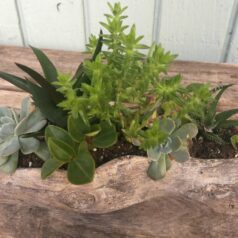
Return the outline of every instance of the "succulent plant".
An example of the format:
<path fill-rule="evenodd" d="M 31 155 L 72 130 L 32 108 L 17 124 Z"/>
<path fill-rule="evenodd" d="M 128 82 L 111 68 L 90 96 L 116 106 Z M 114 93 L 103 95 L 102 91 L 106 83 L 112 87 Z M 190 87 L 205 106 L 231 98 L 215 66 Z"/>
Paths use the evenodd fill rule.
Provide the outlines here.
<path fill-rule="evenodd" d="M 45 143 L 40 141 L 32 136 L 34 132 L 35 133 L 40 131 L 46 125 L 47 121 L 43 116 L 41 112 L 37 109 L 33 110 L 32 109 L 29 96 L 22 101 L 22 106 L 20 112 L 11 108 L 3 107 L 0 108 L 0 170 L 8 174 L 12 174 L 16 169 L 18 164 L 19 150 L 24 154 L 36 153 L 40 158 L 44 160 L 48 159 L 49 155 L 47 147 Z"/>
<path fill-rule="evenodd" d="M 159 121 L 159 127 L 163 132 L 167 134 L 167 138 L 163 141 L 165 142 L 155 147 L 147 150 L 147 154 L 150 161 L 150 165 L 148 169 L 148 174 L 152 179 L 157 180 L 162 178 L 165 176 L 166 172 L 171 166 L 171 160 L 173 159 L 178 162 L 184 162 L 189 159 L 188 143 L 187 142 L 197 135 L 198 130 L 196 124 L 191 123 L 187 123 L 180 126 L 180 121 L 175 121 L 169 118 L 165 118 L 160 120 Z"/>

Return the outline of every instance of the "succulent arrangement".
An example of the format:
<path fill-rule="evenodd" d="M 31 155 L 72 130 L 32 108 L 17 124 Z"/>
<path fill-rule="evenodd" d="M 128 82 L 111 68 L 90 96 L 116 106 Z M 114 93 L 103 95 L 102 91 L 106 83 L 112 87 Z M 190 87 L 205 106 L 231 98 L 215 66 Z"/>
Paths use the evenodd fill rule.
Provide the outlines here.
<path fill-rule="evenodd" d="M 34 153 L 40 157 L 41 159 L 46 160 L 49 158 L 48 148 L 44 141 L 38 140 L 34 135 L 46 126 L 47 120 L 43 116 L 40 110 L 36 109 L 32 111 L 32 107 L 29 98 L 25 98 L 22 103 L 22 107 L 20 112 L 17 112 L 16 110 L 4 107 L 0 107 L 0 171 L 11 174 L 16 170 L 18 164 L 19 152 L 20 150 L 25 155 L 29 154 Z"/>
<path fill-rule="evenodd" d="M 124 24 L 126 6 L 122 8 L 120 3 L 108 4 L 112 14 L 105 14 L 107 22 L 100 22 L 103 28 L 98 36 L 91 36 L 87 45 L 88 51 L 92 56 L 82 62 L 74 75 L 60 73 L 49 59 L 41 50 L 31 47 L 34 53 L 40 62 L 44 76 L 25 65 L 17 64 L 17 66 L 27 74 L 26 79 L 0 71 L 0 77 L 29 93 L 32 98 L 35 109 L 31 112 L 29 99 L 25 99 L 20 113 L 8 108 L 0 108 L 0 169 L 12 174 L 17 166 L 19 149 L 23 154 L 35 153 L 44 160 L 41 176 L 44 180 L 63 165 L 67 170 L 68 180 L 74 184 L 84 184 L 92 181 L 95 173 L 95 159 L 90 152 L 92 148 L 109 148 L 117 143 L 119 137 L 123 137 L 130 143 L 147 152 L 149 164 L 148 174 L 152 179 L 157 180 L 162 178 L 171 165 L 171 161 L 183 162 L 189 159 L 188 142 L 199 134 L 218 139 L 216 133 L 218 128 L 237 125 L 237 121 L 228 120 L 238 109 L 224 112 L 217 114 L 215 109 L 222 94 L 229 85 L 218 88 L 216 96 L 207 84 L 191 84 L 183 87 L 181 75 L 167 76 L 168 65 L 174 60 L 176 56 L 164 50 L 161 45 L 153 44 L 150 47 L 141 43 L 143 36 L 137 36 L 135 24 L 130 27 Z M 41 130 L 45 131 L 43 141 L 37 140 L 37 133 Z"/>

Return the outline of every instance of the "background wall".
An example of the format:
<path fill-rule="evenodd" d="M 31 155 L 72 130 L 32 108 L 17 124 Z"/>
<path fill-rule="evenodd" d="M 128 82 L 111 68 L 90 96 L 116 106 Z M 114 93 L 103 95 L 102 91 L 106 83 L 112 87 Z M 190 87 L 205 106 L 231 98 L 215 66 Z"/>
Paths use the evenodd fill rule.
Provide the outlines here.
<path fill-rule="evenodd" d="M 138 33 L 145 35 L 144 42 L 148 44 L 154 41 L 159 42 L 167 49 L 179 55 L 179 59 L 186 60 L 238 63 L 238 0 L 116 0 L 118 1 L 110 0 L 0 0 L 0 45 L 11 45 L 26 46 L 31 45 L 42 48 L 83 51 L 89 35 L 92 33 L 96 34 L 100 31 L 98 22 L 104 20 L 103 13 L 108 12 L 107 1 L 114 2 L 120 1 L 124 5 L 129 5 L 127 12 L 129 16 L 128 23 L 136 23 L 137 27 Z"/>

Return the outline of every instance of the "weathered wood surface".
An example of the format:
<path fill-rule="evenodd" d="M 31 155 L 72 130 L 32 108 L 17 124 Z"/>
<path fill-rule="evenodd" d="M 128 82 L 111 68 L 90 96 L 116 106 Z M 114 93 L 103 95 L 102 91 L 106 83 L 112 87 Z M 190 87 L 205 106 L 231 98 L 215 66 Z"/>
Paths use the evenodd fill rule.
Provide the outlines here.
<path fill-rule="evenodd" d="M 184 83 L 195 82 L 209 82 L 213 85 L 222 84 L 230 84 L 228 83 L 237 84 L 238 82 L 238 66 L 229 64 L 205 63 L 197 62 L 177 61 L 171 65 L 169 72 L 170 74 L 174 74 L 181 73 L 184 79 Z M 0 46 L 0 71 L 6 71 L 10 73 L 19 75 L 20 76 L 24 76 L 24 73 L 17 68 L 14 64 L 14 62 L 20 62 L 36 69 L 37 70 L 41 71 L 40 66 L 30 49 L 17 47 L 9 47 Z M 44 50 L 50 58 L 56 65 L 61 72 L 75 72 L 78 65 L 87 56 L 78 52 L 68 52 L 62 51 Z M 238 86 L 233 86 L 235 87 L 230 88 L 224 96 L 221 103 L 221 109 L 224 109 L 238 107 Z M 0 88 L 5 90 L 18 91 L 15 87 L 5 81 L 0 79 Z M 3 102 L 1 97 L 0 100 L 0 105 L 6 105 L 4 100 Z M 20 104 L 18 100 L 18 107 Z M 10 103 L 9 106 L 13 106 Z M 25 96 L 22 94 L 23 98 Z"/>
<path fill-rule="evenodd" d="M 64 172 L 58 172 L 48 180 L 41 181 L 39 169 L 20 169 L 11 177 L 0 175 L 0 238 L 43 237 L 125 237 L 192 237 L 231 237 L 238 237 L 238 159 L 222 160 L 197 160 L 193 159 L 183 164 L 174 163 L 171 169 L 163 180 L 155 182 L 147 177 L 146 172 L 148 164 L 147 159 L 140 157 L 134 157 L 130 159 L 122 159 L 114 160 L 98 169 L 94 180 L 90 185 L 76 186 L 69 184 L 66 180 Z M 189 62 L 179 62 L 173 63 L 169 74 L 180 73 L 184 75 L 185 83 L 192 82 L 203 82 L 209 80 L 212 84 L 221 83 L 235 83 L 238 79 L 238 66 L 233 65 Z M 0 47 L 0 71 L 7 71 L 14 74 L 23 75 L 12 63 L 20 62 L 40 70 L 40 66 L 29 49 L 10 47 Z M 62 72 L 73 72 L 85 56 L 79 53 L 71 52 L 46 51 Z M 20 101 L 26 94 L 0 79 L 0 105 L 19 107 Z M 238 102 L 238 91 L 235 86 L 226 95 L 222 103 L 222 108 L 236 107 Z"/>
<path fill-rule="evenodd" d="M 29 237 L 29 233 L 33 237 L 178 237 L 238 237 L 238 160 L 234 159 L 226 160 L 198 160 L 192 159 L 184 164 L 174 163 L 171 169 L 163 180 L 155 182 L 147 177 L 146 172 L 148 163 L 146 158 L 139 157 L 114 160 L 104 165 L 98 169 L 94 180 L 91 184 L 83 186 L 76 186 L 69 184 L 66 180 L 63 172 L 57 172 L 49 180 L 41 181 L 38 169 L 20 169 L 12 177 L 0 176 L 0 237 Z"/>

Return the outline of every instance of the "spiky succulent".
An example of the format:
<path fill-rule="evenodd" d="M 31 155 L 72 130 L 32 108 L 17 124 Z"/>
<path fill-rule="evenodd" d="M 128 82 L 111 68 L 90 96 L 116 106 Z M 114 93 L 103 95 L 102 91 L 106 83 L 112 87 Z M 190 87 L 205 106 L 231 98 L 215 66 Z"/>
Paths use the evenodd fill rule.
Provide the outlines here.
<path fill-rule="evenodd" d="M 184 162 L 189 159 L 188 143 L 187 142 L 197 135 L 198 130 L 196 125 L 192 123 L 186 123 L 181 126 L 179 121 L 175 121 L 169 118 L 164 118 L 166 119 L 159 120 L 159 126 L 160 130 L 164 132 L 167 136 L 163 143 L 156 147 L 151 149 L 147 150 L 148 157 L 151 161 L 148 171 L 148 175 L 155 180 L 160 179 L 165 176 L 166 172 L 171 166 L 171 160 L 173 159 L 178 162 Z"/>
<path fill-rule="evenodd" d="M 44 160 L 48 159 L 49 154 L 45 142 L 42 142 L 36 138 L 33 137 L 32 134 L 40 131 L 46 125 L 47 121 L 43 116 L 41 112 L 37 109 L 32 110 L 30 100 L 27 96 L 22 102 L 22 106 L 20 112 L 16 110 L 5 107 L 0 107 L 0 170 L 6 173 L 11 174 L 16 170 L 18 164 L 19 152 L 20 151 L 24 154 L 36 153 L 38 156 Z"/>

